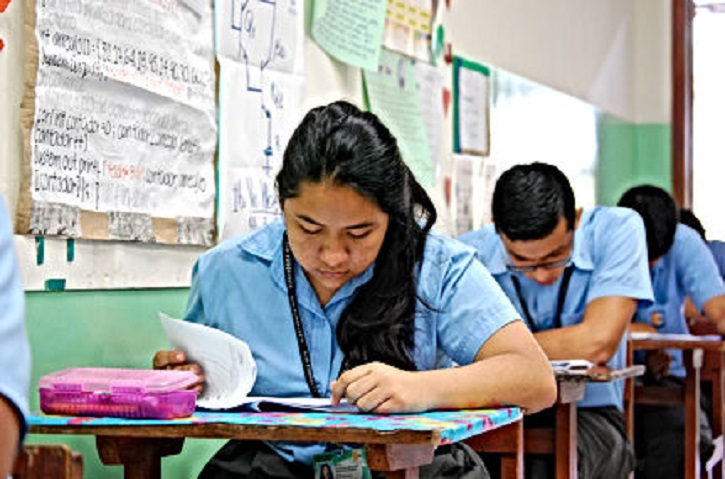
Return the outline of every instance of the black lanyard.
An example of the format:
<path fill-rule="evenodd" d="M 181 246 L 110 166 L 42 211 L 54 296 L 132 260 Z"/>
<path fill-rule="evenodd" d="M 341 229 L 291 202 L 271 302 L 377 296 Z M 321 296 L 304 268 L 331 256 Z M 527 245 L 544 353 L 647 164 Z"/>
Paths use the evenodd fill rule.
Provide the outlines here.
<path fill-rule="evenodd" d="M 303 366 L 305 378 L 312 396 L 316 398 L 322 397 L 321 396 L 315 382 L 309 350 L 307 345 L 297 302 L 293 268 L 292 253 L 288 243 L 287 234 L 285 233 L 283 238 L 284 262 L 284 267 L 285 279 L 288 291 L 288 296 L 290 308 L 292 314 L 299 351 Z"/>
<path fill-rule="evenodd" d="M 561 284 L 559 290 L 557 302 L 556 311 L 554 318 L 554 327 L 558 328 L 562 327 L 561 316 L 568 289 L 570 279 L 574 269 L 574 264 L 569 264 L 564 271 Z M 523 297 L 519 280 L 513 272 L 511 278 L 514 288 L 523 311 L 525 320 L 532 332 L 538 332 L 538 329 L 531 315 L 527 304 Z"/>

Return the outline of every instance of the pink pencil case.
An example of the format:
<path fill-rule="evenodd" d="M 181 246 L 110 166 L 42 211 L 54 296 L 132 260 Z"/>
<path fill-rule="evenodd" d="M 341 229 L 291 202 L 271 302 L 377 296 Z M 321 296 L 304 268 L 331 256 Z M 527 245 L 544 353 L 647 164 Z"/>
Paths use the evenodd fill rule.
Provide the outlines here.
<path fill-rule="evenodd" d="M 184 389 L 197 381 L 197 376 L 190 371 L 122 369 L 118 368 L 70 368 L 42 376 L 39 381 L 40 405 L 42 411 L 48 414 L 57 414 L 79 416 L 104 416 L 134 418 L 170 419 L 190 416 L 195 410 L 197 391 Z"/>

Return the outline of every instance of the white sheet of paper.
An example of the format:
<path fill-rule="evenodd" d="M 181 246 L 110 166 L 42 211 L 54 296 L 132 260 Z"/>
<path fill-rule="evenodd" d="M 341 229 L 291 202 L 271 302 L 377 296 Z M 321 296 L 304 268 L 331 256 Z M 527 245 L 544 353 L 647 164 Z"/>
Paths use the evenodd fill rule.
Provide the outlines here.
<path fill-rule="evenodd" d="M 635 332 L 634 332 L 629 333 L 631 340 L 659 340 L 682 341 L 696 341 L 709 340 L 713 341 L 723 339 L 717 335 L 694 335 L 688 334 L 666 333 Z"/>
<path fill-rule="evenodd" d="M 247 397 L 244 402 L 254 407 L 263 411 L 270 411 L 291 409 L 314 412 L 341 413 L 360 413 L 356 406 L 348 403 L 346 399 L 342 399 L 340 403 L 336 406 L 331 405 L 331 398 L 319 398 L 297 397 L 286 398 L 276 397 Z"/>
<path fill-rule="evenodd" d="M 419 99 L 421 112 L 428 140 L 433 172 L 435 172 L 440 161 L 441 145 L 441 139 L 444 121 L 443 94 L 443 75 L 438 68 L 425 62 L 417 61 L 414 66 L 415 70 L 416 85 Z"/>
<path fill-rule="evenodd" d="M 556 371 L 586 371 L 595 365 L 588 360 L 582 359 L 570 359 L 568 360 L 552 360 L 551 362 L 552 368 Z"/>
<path fill-rule="evenodd" d="M 453 211 L 455 218 L 456 234 L 460 235 L 473 229 L 472 208 L 472 199 L 474 190 L 473 185 L 473 178 L 474 164 L 479 162 L 469 155 L 454 155 L 453 159 L 454 163 L 453 192 Z"/>
<path fill-rule="evenodd" d="M 199 406 L 211 409 L 228 409 L 244 403 L 256 379 L 257 367 L 247 343 L 229 334 L 215 328 L 172 318 L 159 312 L 160 321 L 173 348 L 184 351 L 189 361 L 198 363 L 203 369 L 206 379 L 204 390 L 197 400 Z"/>

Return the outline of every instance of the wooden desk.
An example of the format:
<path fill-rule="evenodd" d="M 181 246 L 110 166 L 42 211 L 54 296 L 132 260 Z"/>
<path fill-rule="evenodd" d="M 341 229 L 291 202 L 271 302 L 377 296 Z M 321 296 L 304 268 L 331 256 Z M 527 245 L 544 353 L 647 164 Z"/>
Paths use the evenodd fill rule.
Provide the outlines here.
<path fill-rule="evenodd" d="M 609 382 L 643 375 L 645 371 L 645 366 L 631 366 L 614 370 L 604 366 L 594 366 L 588 370 L 574 371 L 554 371 L 558 384 L 558 395 L 555 407 L 555 425 L 553 431 L 544 429 L 548 434 L 537 439 L 536 435 L 544 435 L 536 429 L 525 429 L 525 453 L 554 453 L 556 458 L 556 479 L 574 479 L 578 477 L 577 466 L 577 402 L 584 397 L 586 383 L 593 382 Z"/>
<path fill-rule="evenodd" d="M 699 454 L 700 438 L 700 423 L 699 419 L 700 403 L 700 377 L 703 360 L 703 351 L 723 352 L 723 342 L 719 337 L 656 334 L 643 337 L 636 335 L 631 335 L 631 343 L 634 351 L 668 349 L 679 349 L 683 351 L 683 359 L 686 370 L 686 375 L 684 391 L 675 391 L 671 388 L 654 386 L 639 386 L 635 388 L 635 403 L 644 404 L 685 404 L 685 457 L 684 462 L 685 472 L 684 479 L 695 479 L 699 477 L 701 467 Z"/>
<path fill-rule="evenodd" d="M 711 382 L 712 423 L 711 424 L 713 439 L 715 443 L 715 450 L 708 463 L 712 479 L 723 479 L 725 476 L 725 461 L 723 449 L 723 434 L 725 431 L 725 417 L 723 414 L 723 401 L 725 401 L 725 347 L 723 351 L 718 351 L 708 350 L 704 352 L 703 364 L 701 370 L 701 383 Z"/>
<path fill-rule="evenodd" d="M 524 452 L 531 454 L 555 454 L 556 479 L 576 479 L 578 475 L 577 468 L 577 402 L 584 396 L 586 384 L 590 382 L 607 382 L 639 376 L 645 372 L 644 366 L 633 366 L 615 370 L 602 366 L 595 366 L 587 370 L 569 371 L 555 371 L 558 387 L 557 401 L 554 407 L 554 428 L 527 428 L 524 418 Z M 511 455 L 513 452 L 505 441 L 496 441 L 496 431 L 492 434 L 479 435 L 475 440 L 466 440 L 470 445 L 481 452 L 504 453 Z M 502 471 L 505 470 L 502 463 Z"/>
<path fill-rule="evenodd" d="M 160 478 L 162 457 L 180 453 L 185 438 L 220 438 L 244 440 L 301 441 L 344 443 L 359 443 L 365 446 L 369 465 L 372 470 L 385 471 L 388 478 L 417 479 L 419 467 L 431 463 L 436 446 L 457 442 L 496 430 L 496 436 L 511 447 L 506 459 L 507 469 L 506 478 L 523 478 L 522 411 L 516 407 L 499 409 L 440 412 L 391 416 L 352 414 L 301 413 L 196 413 L 190 418 L 166 421 L 54 416 L 31 416 L 28 421 L 30 432 L 42 434 L 76 434 L 95 435 L 97 448 L 101 461 L 108 465 L 123 465 L 125 479 Z"/>

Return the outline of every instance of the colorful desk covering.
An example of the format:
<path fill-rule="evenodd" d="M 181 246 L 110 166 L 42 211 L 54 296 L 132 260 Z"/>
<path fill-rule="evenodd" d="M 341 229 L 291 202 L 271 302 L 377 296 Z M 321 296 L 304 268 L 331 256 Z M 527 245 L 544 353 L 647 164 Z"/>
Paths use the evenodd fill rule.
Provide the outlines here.
<path fill-rule="evenodd" d="M 382 415 L 327 413 L 306 412 L 300 413 L 198 412 L 187 418 L 168 420 L 135 419 L 58 416 L 48 415 L 32 415 L 27 419 L 32 431 L 32 426 L 157 426 L 219 423 L 239 425 L 290 426 L 316 428 L 351 428 L 370 429 L 378 431 L 407 430 L 440 431 L 443 444 L 460 441 L 472 436 L 512 423 L 522 418 L 522 411 L 514 406 L 509 408 L 450 411 L 439 411 L 416 414 Z"/>

